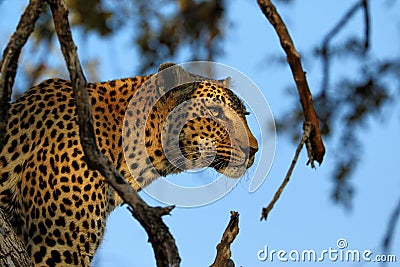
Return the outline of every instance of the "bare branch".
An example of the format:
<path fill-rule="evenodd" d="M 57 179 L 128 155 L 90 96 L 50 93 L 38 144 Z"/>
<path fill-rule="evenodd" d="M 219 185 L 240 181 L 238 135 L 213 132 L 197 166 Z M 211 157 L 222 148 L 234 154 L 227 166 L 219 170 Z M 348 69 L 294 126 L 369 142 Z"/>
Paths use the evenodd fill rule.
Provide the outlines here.
<path fill-rule="evenodd" d="M 312 130 L 313 125 L 309 123 L 304 123 L 304 132 L 301 140 L 297 147 L 294 157 L 285 177 L 285 178 L 275 194 L 273 198 L 268 205 L 268 206 L 262 209 L 262 214 L 260 220 L 267 220 L 267 218 L 270 212 L 271 211 L 278 200 L 289 181 L 294 168 L 297 162 L 300 153 L 304 144 L 308 142 L 313 129 Z M 310 154 L 311 154 L 311 152 L 309 146 L 307 146 L 307 151 L 309 155 L 310 159 L 311 163 L 312 162 Z"/>
<path fill-rule="evenodd" d="M 40 15 L 42 2 L 41 0 L 31 0 L 22 15 L 16 30 L 10 39 L 3 53 L 3 57 L 1 62 L 0 91 L 0 152 L 4 145 L 3 143 L 5 135 L 5 128 L 7 124 L 8 117 L 7 113 L 9 108 L 13 86 L 18 64 L 18 62 L 22 47 L 24 46 L 34 29 L 34 26 Z"/>
<path fill-rule="evenodd" d="M 232 260 L 231 259 L 231 253 L 230 246 L 233 242 L 239 232 L 239 225 L 238 227 L 239 219 L 239 213 L 235 211 L 231 211 L 231 215 L 230 220 L 223 234 L 221 241 L 217 246 L 217 254 L 214 263 L 209 267 L 221 267 L 234 266 L 234 264 Z"/>
<path fill-rule="evenodd" d="M 15 31 L 11 37 L 3 53 L 3 56 L 0 65 L 0 151 L 3 149 L 4 145 L 5 130 L 8 119 L 8 113 L 15 77 L 17 70 L 19 57 L 23 46 L 24 46 L 34 29 L 34 26 L 40 15 L 42 1 L 38 0 L 31 0 L 22 15 Z M 0 244 L 2 244 L 0 248 L 0 266 L 32 266 L 33 264 L 22 242 L 13 230 L 11 225 L 7 220 L 2 210 L 0 208 Z"/>
<path fill-rule="evenodd" d="M 77 49 L 73 41 L 68 18 L 68 10 L 63 0 L 47 0 L 52 10 L 55 27 L 59 40 L 63 54 L 67 64 L 71 79 L 78 117 L 78 121 L 82 145 L 88 165 L 92 168 L 98 170 L 104 177 L 106 182 L 113 186 L 124 201 L 132 207 L 131 211 L 134 216 L 146 230 L 153 247 L 158 266 L 179 266 L 180 259 L 174 239 L 170 233 L 167 226 L 163 222 L 161 216 L 169 213 L 173 207 L 161 208 L 151 208 L 141 199 L 137 193 L 125 180 L 108 159 L 101 153 L 96 144 L 95 139 L 91 109 L 88 93 L 86 87 L 86 82 L 76 50 Z"/>
<path fill-rule="evenodd" d="M 312 101 L 312 96 L 307 81 L 305 72 L 303 70 L 299 54 L 296 50 L 293 42 L 285 25 L 275 7 L 269 0 L 258 0 L 258 3 L 262 11 L 274 28 L 279 37 L 281 45 L 287 56 L 287 60 L 290 66 L 298 91 L 303 110 L 305 121 L 311 123 L 313 126 L 313 132 L 311 133 L 310 140 L 312 148 L 312 158 L 321 164 L 325 153 L 325 149 L 320 132 L 319 123 Z"/>

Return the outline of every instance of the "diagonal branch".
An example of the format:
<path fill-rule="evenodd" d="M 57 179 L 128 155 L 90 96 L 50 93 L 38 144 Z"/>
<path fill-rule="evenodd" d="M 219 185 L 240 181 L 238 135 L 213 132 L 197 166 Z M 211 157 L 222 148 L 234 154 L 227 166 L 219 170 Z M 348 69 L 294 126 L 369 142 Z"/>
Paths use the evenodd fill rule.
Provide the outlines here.
<path fill-rule="evenodd" d="M 78 121 L 82 145 L 88 165 L 92 168 L 98 170 L 104 177 L 106 182 L 113 186 L 123 200 L 131 206 L 131 211 L 134 216 L 146 230 L 153 248 L 158 266 L 179 266 L 180 259 L 176 245 L 173 237 L 170 233 L 167 226 L 163 222 L 161 216 L 169 213 L 174 207 L 160 208 L 162 207 L 151 208 L 140 198 L 138 194 L 125 180 L 108 159 L 100 151 L 96 145 L 89 96 L 86 87 L 86 82 L 76 50 L 77 49 L 73 41 L 68 18 L 68 10 L 63 0 L 47 0 L 51 8 L 53 16 L 55 27 L 64 57 L 70 74 L 78 117 Z"/>
<path fill-rule="evenodd" d="M 15 32 L 11 37 L 4 51 L 1 63 L 0 90 L 0 152 L 4 146 L 5 128 L 7 124 L 8 117 L 7 113 L 10 105 L 11 95 L 18 64 L 19 57 L 23 46 L 24 46 L 34 29 L 34 26 L 40 15 L 42 2 L 41 0 L 31 0 L 22 15 Z"/>
<path fill-rule="evenodd" d="M 313 166 L 313 158 L 320 164 L 322 163 L 325 152 L 325 148 L 323 143 L 318 120 L 312 101 L 312 96 L 307 82 L 306 75 L 302 67 L 299 53 L 296 50 L 294 44 L 286 27 L 275 7 L 270 0 L 258 0 L 258 3 L 263 13 L 272 25 L 279 37 L 281 45 L 286 53 L 288 62 L 290 66 L 300 98 L 306 123 L 311 123 L 313 127 L 313 131 L 311 134 L 310 139 L 312 150 L 312 159 L 310 159 L 311 166 Z"/>
<path fill-rule="evenodd" d="M 393 236 L 395 232 L 397 224 L 398 224 L 400 217 L 400 198 L 395 208 L 393 211 L 389 221 L 388 225 L 383 241 L 383 250 L 387 256 L 389 253 L 393 239 Z"/>
<path fill-rule="evenodd" d="M 3 53 L 2 59 L 0 63 L 0 152 L 4 146 L 5 130 L 8 118 L 8 110 L 10 106 L 10 102 L 16 73 L 17 72 L 18 62 L 23 45 L 24 46 L 34 29 L 34 26 L 40 15 L 42 2 L 41 0 L 31 0 L 22 15 L 15 31 L 11 37 Z M 5 215 L 1 209 L 0 212 L 0 244 L 2 244 L 0 251 L 0 266 L 31 266 L 33 265 L 24 245 L 13 230 L 11 225 L 7 220 Z"/>

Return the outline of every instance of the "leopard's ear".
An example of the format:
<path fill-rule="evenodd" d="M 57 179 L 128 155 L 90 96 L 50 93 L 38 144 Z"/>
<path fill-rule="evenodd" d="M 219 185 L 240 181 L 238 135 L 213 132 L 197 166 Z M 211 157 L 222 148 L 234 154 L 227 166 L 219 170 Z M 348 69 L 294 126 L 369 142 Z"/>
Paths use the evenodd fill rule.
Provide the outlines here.
<path fill-rule="evenodd" d="M 180 66 L 170 62 L 166 62 L 159 65 L 157 77 L 158 79 L 158 84 L 164 86 L 166 89 L 169 86 L 175 85 L 174 86 L 193 82 L 197 81 L 210 80 L 210 78 L 188 72 Z M 231 77 L 228 76 L 224 79 L 217 80 L 218 83 L 227 88 L 231 87 Z"/>
<path fill-rule="evenodd" d="M 160 65 L 158 70 L 158 74 L 156 75 L 157 83 L 159 90 L 166 92 L 172 89 L 181 85 L 190 83 L 196 80 L 196 76 L 186 71 L 180 66 L 173 63 L 168 62 Z"/>
<path fill-rule="evenodd" d="M 224 87 L 229 89 L 231 85 L 231 79 L 232 81 L 231 77 L 228 76 L 228 77 L 224 79 L 218 80 L 218 82 L 220 82 Z"/>
<path fill-rule="evenodd" d="M 186 79 L 191 76 L 192 76 L 192 74 L 186 71 L 180 66 L 170 62 L 159 64 L 158 73 L 160 73 L 164 76 L 168 75 L 168 76 L 172 75 L 172 77 L 168 77 L 168 79 L 172 79 L 177 81 L 175 82 L 183 81 L 181 80 Z"/>
<path fill-rule="evenodd" d="M 163 70 L 173 66 L 176 66 L 176 64 L 171 62 L 165 62 L 167 63 L 163 63 L 159 65 L 158 72 L 161 72 Z"/>

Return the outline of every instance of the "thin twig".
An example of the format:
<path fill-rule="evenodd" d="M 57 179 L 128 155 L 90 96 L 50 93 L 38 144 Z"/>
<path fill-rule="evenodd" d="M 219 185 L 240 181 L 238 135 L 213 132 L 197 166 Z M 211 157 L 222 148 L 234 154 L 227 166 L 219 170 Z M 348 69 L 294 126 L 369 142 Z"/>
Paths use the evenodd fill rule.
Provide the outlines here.
<path fill-rule="evenodd" d="M 268 206 L 262 209 L 262 214 L 260 220 L 267 220 L 267 218 L 270 212 L 273 208 L 275 204 L 276 204 L 282 193 L 289 181 L 293 171 L 298 159 L 300 153 L 304 144 L 308 141 L 313 130 L 313 128 L 312 130 L 313 125 L 309 123 L 305 123 L 304 126 L 304 132 L 302 137 L 297 147 L 294 157 L 290 166 L 286 174 L 285 178 L 275 194 L 273 198 L 268 205 Z"/>
<path fill-rule="evenodd" d="M 339 33 L 355 14 L 358 10 L 358 9 L 362 7 L 363 3 L 366 0 L 359 0 L 361 1 L 355 3 L 343 16 L 338 22 L 328 33 L 323 40 L 323 44 L 322 47 L 327 47 L 327 46 L 335 36 Z"/>
<path fill-rule="evenodd" d="M 369 7 L 368 0 L 362 0 L 362 4 L 364 12 L 364 23 L 365 27 L 364 34 L 364 52 L 368 50 L 369 46 L 370 32 L 370 22 Z"/>
<path fill-rule="evenodd" d="M 394 209 L 389 221 L 387 230 L 385 236 L 383 240 L 383 250 L 387 256 L 389 253 L 389 252 L 392 241 L 396 226 L 399 220 L 400 216 L 400 199 L 399 199 L 395 208 L 396 209 Z M 385 264 L 383 261 L 382 265 L 384 266 Z"/>
<path fill-rule="evenodd" d="M 179 266 L 180 259 L 174 238 L 170 233 L 167 226 L 163 222 L 161 216 L 169 214 L 174 206 L 163 208 L 161 207 L 151 208 L 142 200 L 138 194 L 126 181 L 111 162 L 101 153 L 96 144 L 93 126 L 93 122 L 90 102 L 86 86 L 86 82 L 76 50 L 76 47 L 73 41 L 68 18 L 68 10 L 63 0 L 47 0 L 52 10 L 55 27 L 66 63 L 70 74 L 78 117 L 78 122 L 80 130 L 80 136 L 87 163 L 90 167 L 99 171 L 105 179 L 118 193 L 122 199 L 132 207 L 130 210 L 133 215 L 145 229 L 148 235 L 153 248 L 157 264 L 157 266 Z"/>
<path fill-rule="evenodd" d="M 299 95 L 303 110 L 305 121 L 311 123 L 313 126 L 313 131 L 310 136 L 310 140 L 312 149 L 312 157 L 309 162 L 315 160 L 320 164 L 322 163 L 325 152 L 325 148 L 323 143 L 319 126 L 319 122 L 316 114 L 312 100 L 312 96 L 309 88 L 305 73 L 303 70 L 299 54 L 296 50 L 294 44 L 286 27 L 275 6 L 268 0 L 258 0 L 258 3 L 263 13 L 274 28 L 280 40 L 281 45 L 287 56 L 287 60 L 290 66 Z"/>
<path fill-rule="evenodd" d="M 221 241 L 217 246 L 217 254 L 213 264 L 209 267 L 219 267 L 234 266 L 234 264 L 232 260 L 231 259 L 231 253 L 230 246 L 233 242 L 239 232 L 239 213 L 235 211 L 231 211 L 231 215 L 230 220 L 223 234 Z"/>

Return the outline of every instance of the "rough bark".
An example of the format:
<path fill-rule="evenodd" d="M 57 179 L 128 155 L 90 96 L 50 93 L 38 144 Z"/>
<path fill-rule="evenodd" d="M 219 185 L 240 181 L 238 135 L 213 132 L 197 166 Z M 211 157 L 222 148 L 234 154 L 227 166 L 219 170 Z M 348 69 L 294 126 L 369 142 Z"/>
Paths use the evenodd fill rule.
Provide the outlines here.
<path fill-rule="evenodd" d="M 235 265 L 231 258 L 231 251 L 230 246 L 233 242 L 239 232 L 239 213 L 235 211 L 231 211 L 231 215 L 230 220 L 223 234 L 221 241 L 217 246 L 217 254 L 213 264 L 209 267 L 230 267 Z"/>
<path fill-rule="evenodd" d="M 0 266 L 9 267 L 18 267 L 22 266 L 25 267 L 34 266 L 23 244 L 15 233 L 10 223 L 6 219 L 5 215 L 1 209 L 0 210 Z"/>

